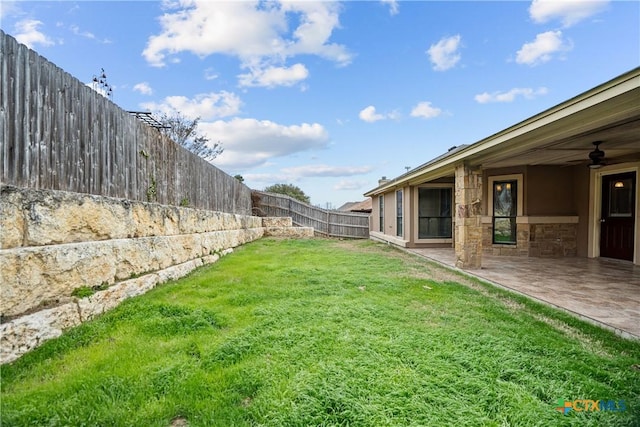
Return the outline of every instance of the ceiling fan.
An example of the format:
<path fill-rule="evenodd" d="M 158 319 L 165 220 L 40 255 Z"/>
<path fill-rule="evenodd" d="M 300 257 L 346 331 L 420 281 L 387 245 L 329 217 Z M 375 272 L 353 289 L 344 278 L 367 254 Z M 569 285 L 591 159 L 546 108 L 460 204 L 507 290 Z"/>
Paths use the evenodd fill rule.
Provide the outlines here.
<path fill-rule="evenodd" d="M 605 152 L 599 149 L 599 145 L 603 142 L 601 141 L 596 141 L 592 143 L 596 148 L 591 152 L 589 154 L 589 158 L 592 162 L 587 166 L 592 169 L 597 169 L 602 167 L 606 165 L 605 161 L 604 163 Z"/>

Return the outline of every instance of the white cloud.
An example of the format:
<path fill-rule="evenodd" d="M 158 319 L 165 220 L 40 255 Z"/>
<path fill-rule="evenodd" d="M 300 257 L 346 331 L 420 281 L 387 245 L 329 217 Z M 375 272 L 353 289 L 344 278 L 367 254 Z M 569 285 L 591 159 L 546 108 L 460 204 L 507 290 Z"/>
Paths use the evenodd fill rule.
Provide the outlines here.
<path fill-rule="evenodd" d="M 215 70 L 211 68 L 207 68 L 204 72 L 204 78 L 207 80 L 214 80 L 218 78 L 219 77 Z"/>
<path fill-rule="evenodd" d="M 279 172 L 254 174 L 250 173 L 242 175 L 246 180 L 257 183 L 292 182 L 296 182 L 305 178 L 328 177 L 338 177 L 360 175 L 370 172 L 373 168 L 369 166 L 347 166 L 339 167 L 324 165 L 306 165 L 287 168 L 282 168 Z M 356 190 L 369 186 L 370 181 L 342 180 L 333 186 L 333 190 Z"/>
<path fill-rule="evenodd" d="M 555 19 L 560 20 L 564 27 L 569 27 L 583 20 L 600 12 L 606 8 L 609 3 L 609 0 L 533 0 L 529 10 L 530 15 L 533 21 L 537 23 L 545 23 Z"/>
<path fill-rule="evenodd" d="M 3 1 L 0 8 L 0 20 L 5 17 L 19 14 L 21 11 L 19 7 L 18 6 L 17 2 L 13 1 Z"/>
<path fill-rule="evenodd" d="M 228 121 L 200 122 L 199 129 L 212 141 L 221 141 L 224 151 L 213 163 L 221 168 L 240 169 L 263 165 L 272 158 L 286 156 L 294 153 L 316 149 L 323 149 L 327 147 L 329 141 L 328 132 L 318 123 L 294 125 L 288 126 L 264 120 L 234 118 Z"/>
<path fill-rule="evenodd" d="M 385 119 L 385 116 L 381 114 L 376 113 L 376 108 L 373 106 L 369 106 L 360 111 L 359 116 L 360 119 L 366 122 L 372 123 L 381 120 Z"/>
<path fill-rule="evenodd" d="M 339 16 L 341 5 L 337 2 L 281 1 L 283 13 L 296 15 L 300 23 L 293 33 L 293 38 L 285 41 L 287 45 L 286 55 L 307 54 L 317 55 L 342 65 L 350 64 L 352 55 L 343 45 L 328 42 L 332 34 L 333 30 L 340 27 Z M 287 15 L 285 19 L 290 20 L 291 16 Z"/>
<path fill-rule="evenodd" d="M 15 37 L 17 41 L 33 49 L 36 44 L 39 44 L 45 46 L 50 46 L 55 44 L 52 40 L 38 29 L 43 23 L 38 20 L 27 19 L 19 21 L 15 25 Z"/>
<path fill-rule="evenodd" d="M 178 113 L 183 116 L 190 119 L 200 118 L 205 121 L 234 115 L 239 113 L 241 104 L 240 98 L 234 94 L 226 91 L 222 91 L 218 93 L 211 93 L 199 94 L 191 99 L 184 96 L 171 96 L 167 97 L 160 103 L 149 102 L 140 104 L 143 108 L 163 114 L 171 115 Z"/>
<path fill-rule="evenodd" d="M 537 89 L 527 88 L 514 88 L 506 92 L 496 92 L 490 93 L 486 92 L 477 95 L 473 98 L 480 104 L 496 102 L 513 102 L 519 95 L 527 99 L 533 99 L 538 96 L 547 94 L 548 90 L 544 86 Z"/>
<path fill-rule="evenodd" d="M 374 106 L 370 105 L 359 112 L 359 118 L 365 122 L 372 123 L 381 120 L 385 120 L 389 119 L 394 120 L 399 119 L 402 115 L 397 111 L 393 111 L 383 114 L 377 112 Z M 344 124 L 349 121 L 343 121 L 338 118 L 338 124 Z"/>
<path fill-rule="evenodd" d="M 461 56 L 458 50 L 461 46 L 461 35 L 454 35 L 456 36 L 447 37 L 442 39 L 435 44 L 431 45 L 427 52 L 433 65 L 433 69 L 437 71 L 445 71 L 455 66 L 460 61 Z"/>
<path fill-rule="evenodd" d="M 316 165 L 306 165 L 281 169 L 282 172 L 288 175 L 298 177 L 337 177 L 359 175 L 369 173 L 373 168 L 369 166 L 342 166 Z"/>
<path fill-rule="evenodd" d="M 88 31 L 81 31 L 79 27 L 76 25 L 71 25 L 70 28 L 73 34 L 90 39 L 94 39 L 96 38 L 94 34 Z"/>
<path fill-rule="evenodd" d="M 246 173 L 241 175 L 246 179 L 244 180 L 253 183 L 254 187 L 256 183 L 271 184 L 281 182 L 294 182 L 299 180 L 283 174 L 277 173 Z"/>
<path fill-rule="evenodd" d="M 390 7 L 389 8 L 390 15 L 397 15 L 399 12 L 399 5 L 397 0 L 380 0 L 382 4 L 386 4 Z"/>
<path fill-rule="evenodd" d="M 150 37 L 143 52 L 144 58 L 153 66 L 165 66 L 170 56 L 183 52 L 190 52 L 201 57 L 206 57 L 213 54 L 225 54 L 240 58 L 242 69 L 248 69 L 251 73 L 241 75 L 244 84 L 258 85 L 263 82 L 274 85 L 281 81 L 289 85 L 292 77 L 297 81 L 302 77 L 300 63 L 286 68 L 286 60 L 296 55 L 316 55 L 335 62 L 340 65 L 347 65 L 351 60 L 351 53 L 343 46 L 329 41 L 334 30 L 339 27 L 340 4 L 336 2 L 241 1 L 227 2 L 193 0 L 167 4 L 171 11 L 159 18 L 162 29 L 161 33 Z M 270 78 L 269 73 L 287 70 L 287 78 Z M 297 23 L 296 28 L 290 28 L 290 23 Z"/>
<path fill-rule="evenodd" d="M 241 57 L 262 56 L 284 48 L 283 44 L 279 42 L 278 32 L 286 27 L 282 14 L 275 10 L 256 10 L 254 3 L 248 1 L 222 2 L 193 1 L 167 4 L 167 10 L 178 9 L 172 12 L 167 12 L 159 18 L 162 32 L 149 38 L 142 55 L 153 66 L 165 66 L 166 56 L 186 51 L 202 57 L 215 53 L 224 53 Z"/>
<path fill-rule="evenodd" d="M 146 82 L 142 82 L 135 85 L 134 84 L 133 90 L 140 93 L 144 95 L 151 95 L 153 94 L 153 90 L 150 85 Z"/>
<path fill-rule="evenodd" d="M 551 60 L 555 53 L 569 51 L 572 47 L 571 42 L 563 40 L 562 31 L 549 31 L 547 32 L 538 34 L 533 42 L 525 43 L 522 47 L 516 54 L 516 63 L 523 64 L 534 66 Z"/>
<path fill-rule="evenodd" d="M 108 39 L 98 40 L 96 36 L 92 32 L 88 31 L 84 31 L 80 29 L 81 28 L 76 25 L 70 25 L 68 28 L 74 35 L 86 38 L 91 40 L 95 40 L 103 44 L 110 44 L 113 42 L 112 41 Z M 60 27 L 64 27 L 63 23 L 58 23 L 59 28 Z"/>
<path fill-rule="evenodd" d="M 239 75 L 239 85 L 248 87 L 255 86 L 265 87 L 286 86 L 291 86 L 306 79 L 309 73 L 306 67 L 302 64 L 298 63 L 290 67 L 272 67 L 253 69 L 250 73 Z"/>
<path fill-rule="evenodd" d="M 334 185 L 333 189 L 337 191 L 352 190 L 357 190 L 370 187 L 371 181 L 346 180 L 342 180 Z"/>
<path fill-rule="evenodd" d="M 411 113 L 411 117 L 420 117 L 428 119 L 433 118 L 439 116 L 442 112 L 442 110 L 438 108 L 432 106 L 430 102 L 419 102 L 412 110 Z"/>

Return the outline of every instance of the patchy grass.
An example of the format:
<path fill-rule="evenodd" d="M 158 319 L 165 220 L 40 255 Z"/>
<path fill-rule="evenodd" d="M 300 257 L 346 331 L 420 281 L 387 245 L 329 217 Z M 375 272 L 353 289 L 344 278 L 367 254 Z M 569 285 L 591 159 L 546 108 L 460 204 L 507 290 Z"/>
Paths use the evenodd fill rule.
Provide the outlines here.
<path fill-rule="evenodd" d="M 632 366 L 640 364 L 640 343 L 628 341 L 555 310 L 464 277 L 400 251 L 368 241 L 302 240 L 264 239 L 244 246 L 215 264 L 125 303 L 102 317 L 74 329 L 2 369 L 2 424 L 9 426 L 55 425 L 172 426 L 481 426 L 634 426 L 640 418 L 640 372 Z M 623 400 L 626 410 L 617 412 L 574 412 L 564 415 L 555 410 L 559 399 Z"/>

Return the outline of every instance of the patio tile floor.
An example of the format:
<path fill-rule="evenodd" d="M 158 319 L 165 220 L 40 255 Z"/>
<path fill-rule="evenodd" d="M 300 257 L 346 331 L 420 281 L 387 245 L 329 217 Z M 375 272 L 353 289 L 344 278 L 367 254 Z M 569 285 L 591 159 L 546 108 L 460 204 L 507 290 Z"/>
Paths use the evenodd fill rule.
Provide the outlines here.
<path fill-rule="evenodd" d="M 545 258 L 496 256 L 483 255 L 482 270 L 458 270 L 518 293 L 522 294 L 572 313 L 586 320 L 600 325 L 628 338 L 640 339 L 640 267 L 627 262 L 602 258 L 591 259 L 578 257 L 550 259 Z M 455 256 L 453 249 L 447 248 L 406 249 L 410 252 L 454 268 Z"/>

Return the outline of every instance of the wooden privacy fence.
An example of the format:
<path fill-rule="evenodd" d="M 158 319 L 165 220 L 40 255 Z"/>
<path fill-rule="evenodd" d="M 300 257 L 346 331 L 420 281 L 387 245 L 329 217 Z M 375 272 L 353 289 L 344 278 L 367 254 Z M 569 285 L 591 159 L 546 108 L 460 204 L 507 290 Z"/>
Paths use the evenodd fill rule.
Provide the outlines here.
<path fill-rule="evenodd" d="M 60 190 L 175 205 L 180 205 L 230 213 L 251 214 L 251 190 L 239 181 L 223 172 L 162 134 L 156 129 L 135 118 L 108 99 L 0 30 L 0 181 L 4 184 L 27 188 Z"/>
<path fill-rule="evenodd" d="M 254 191 L 253 201 L 254 209 L 254 215 L 263 216 L 291 217 L 294 225 L 301 226 L 313 227 L 316 233 L 332 237 L 355 238 L 369 238 L 369 215 L 322 209 L 301 202 L 286 195 Z"/>

